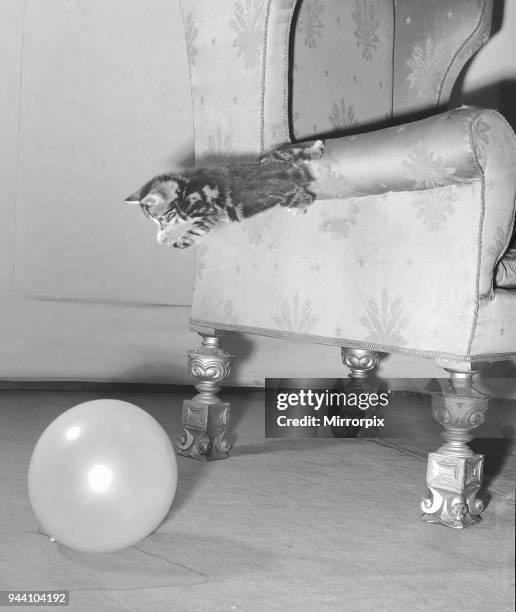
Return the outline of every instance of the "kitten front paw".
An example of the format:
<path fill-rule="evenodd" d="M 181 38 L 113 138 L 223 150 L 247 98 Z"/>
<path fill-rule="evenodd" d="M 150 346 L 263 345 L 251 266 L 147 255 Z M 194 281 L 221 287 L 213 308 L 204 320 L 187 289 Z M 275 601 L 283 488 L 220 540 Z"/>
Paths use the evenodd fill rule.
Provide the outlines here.
<path fill-rule="evenodd" d="M 183 249 L 190 247 L 193 243 L 193 240 L 188 238 L 182 238 L 172 243 L 172 246 L 176 248 Z"/>
<path fill-rule="evenodd" d="M 325 143 L 321 138 L 312 144 L 307 150 L 307 152 L 311 159 L 320 159 L 324 152 Z"/>
<path fill-rule="evenodd" d="M 301 216 L 306 214 L 307 212 L 307 208 L 305 207 L 295 208 L 297 207 L 287 207 L 288 212 L 293 215 L 296 216 Z"/>

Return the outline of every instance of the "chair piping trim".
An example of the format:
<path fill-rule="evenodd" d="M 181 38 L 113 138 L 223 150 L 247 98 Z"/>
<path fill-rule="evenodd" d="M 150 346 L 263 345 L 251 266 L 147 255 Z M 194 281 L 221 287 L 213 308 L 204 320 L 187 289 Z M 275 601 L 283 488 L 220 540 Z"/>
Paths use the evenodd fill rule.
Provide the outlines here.
<path fill-rule="evenodd" d="M 467 48 L 467 47 L 475 37 L 475 36 L 480 29 L 485 17 L 486 8 L 486 4 L 484 3 L 478 20 L 472 32 L 461 46 L 457 50 L 452 57 L 446 70 L 443 76 L 439 90 L 437 101 L 437 105 L 441 104 L 441 100 L 445 89 L 445 85 L 450 75 L 452 67 L 455 63 L 457 58 L 463 50 Z M 488 40 L 484 40 L 479 47 L 480 48 Z"/>
<path fill-rule="evenodd" d="M 468 122 L 468 131 L 470 143 L 474 161 L 480 173 L 481 179 L 481 207 L 477 232 L 477 266 L 475 278 L 475 301 L 471 329 L 467 347 L 467 353 L 470 354 L 475 335 L 478 318 L 478 314 L 480 303 L 480 284 L 482 256 L 482 240 L 483 226 L 485 211 L 485 177 L 484 170 L 479 161 L 473 137 L 473 124 L 482 113 L 482 110 L 471 116 Z"/>
<path fill-rule="evenodd" d="M 488 359 L 501 360 L 515 356 L 516 352 L 469 355 L 463 355 L 452 353 L 434 351 L 371 343 L 335 337 L 320 336 L 280 330 L 209 321 L 190 318 L 190 329 L 195 332 L 195 327 L 237 332 L 256 335 L 327 345 L 335 345 L 340 347 L 363 348 L 380 352 L 406 354 L 419 357 L 445 359 L 455 361 L 465 361 L 470 362 Z"/>
<path fill-rule="evenodd" d="M 289 122 L 289 73 L 290 45 L 292 22 L 297 0 L 294 0 L 291 4 L 289 10 L 290 12 L 287 25 L 285 28 L 285 36 L 283 46 L 283 56 L 282 58 L 284 63 L 283 84 L 283 121 L 284 133 L 288 142 L 291 142 Z"/>
<path fill-rule="evenodd" d="M 264 36 L 263 41 L 262 64 L 261 90 L 260 93 L 260 153 L 264 153 L 264 137 L 265 115 L 265 93 L 266 71 L 267 58 L 268 36 L 269 21 L 271 5 L 272 0 L 268 0 L 265 19 Z"/>
<path fill-rule="evenodd" d="M 397 4 L 396 0 L 393 0 L 392 4 L 393 16 L 393 32 L 392 39 L 391 76 L 391 121 L 395 120 L 394 119 L 394 108 L 395 104 L 394 97 L 395 65 L 396 45 L 396 38 L 397 12 L 396 10 Z"/>

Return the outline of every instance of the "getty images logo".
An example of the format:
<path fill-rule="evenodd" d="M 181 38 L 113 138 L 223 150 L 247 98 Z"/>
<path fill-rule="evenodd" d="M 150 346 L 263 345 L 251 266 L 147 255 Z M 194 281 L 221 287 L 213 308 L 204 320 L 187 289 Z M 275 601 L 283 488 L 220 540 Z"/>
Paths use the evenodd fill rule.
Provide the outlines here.
<path fill-rule="evenodd" d="M 268 379 L 266 386 L 266 437 L 289 437 L 293 435 L 297 437 L 332 436 L 332 428 L 376 429 L 375 433 L 385 426 L 384 408 L 390 404 L 391 391 L 375 392 L 335 390 L 316 388 L 296 388 L 291 379 L 289 383 L 289 389 L 281 388 L 282 379 Z"/>

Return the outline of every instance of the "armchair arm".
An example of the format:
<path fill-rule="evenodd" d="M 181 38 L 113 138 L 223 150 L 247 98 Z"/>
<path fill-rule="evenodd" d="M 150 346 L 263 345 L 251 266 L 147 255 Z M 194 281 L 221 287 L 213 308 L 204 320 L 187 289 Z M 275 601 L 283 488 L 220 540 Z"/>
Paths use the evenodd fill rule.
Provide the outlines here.
<path fill-rule="evenodd" d="M 458 109 L 406 124 L 362 134 L 327 140 L 322 160 L 311 162 L 316 180 L 314 188 L 319 200 L 374 195 L 391 192 L 423 190 L 448 185 L 472 182 L 482 177 L 482 169 L 478 158 L 483 146 L 484 133 L 475 128 L 480 117 L 489 112 L 471 106 Z"/>
<path fill-rule="evenodd" d="M 482 183 L 481 198 L 471 202 L 472 214 L 479 214 L 480 222 L 478 230 L 478 293 L 480 297 L 492 296 L 495 268 L 509 245 L 514 225 L 516 190 L 516 138 L 510 126 L 500 114 L 495 111 L 471 107 L 463 107 L 415 122 L 355 136 L 350 136 L 327 141 L 322 159 L 311 162 L 315 179 L 313 188 L 319 199 L 337 199 L 381 194 L 389 192 L 418 191 L 477 182 Z"/>

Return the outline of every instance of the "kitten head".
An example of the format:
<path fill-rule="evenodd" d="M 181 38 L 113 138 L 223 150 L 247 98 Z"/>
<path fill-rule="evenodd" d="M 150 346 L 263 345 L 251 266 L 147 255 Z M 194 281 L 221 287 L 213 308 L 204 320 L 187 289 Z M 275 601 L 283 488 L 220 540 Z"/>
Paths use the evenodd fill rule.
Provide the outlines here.
<path fill-rule="evenodd" d="M 141 209 L 145 216 L 153 221 L 158 226 L 157 241 L 162 243 L 167 241 L 167 228 L 187 222 L 182 206 L 187 182 L 182 175 L 168 174 L 156 176 L 124 201 L 130 204 L 139 204 Z"/>

